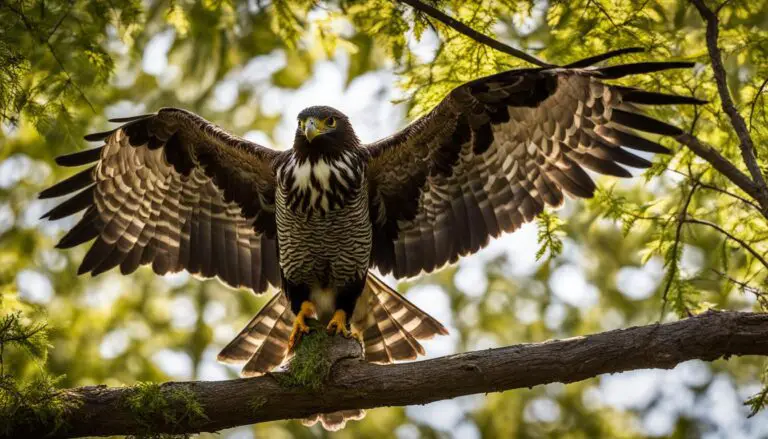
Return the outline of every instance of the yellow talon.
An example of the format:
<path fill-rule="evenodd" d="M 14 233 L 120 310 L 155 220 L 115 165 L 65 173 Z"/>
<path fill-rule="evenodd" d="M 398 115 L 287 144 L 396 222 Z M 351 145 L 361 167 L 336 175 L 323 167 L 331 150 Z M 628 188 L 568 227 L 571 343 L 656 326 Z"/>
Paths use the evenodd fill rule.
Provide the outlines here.
<path fill-rule="evenodd" d="M 341 310 L 336 310 L 332 318 L 327 327 L 327 332 L 331 335 L 337 335 L 341 334 L 345 337 L 350 337 L 351 333 L 347 328 L 347 317 L 345 311 Z"/>
<path fill-rule="evenodd" d="M 310 329 L 306 323 L 304 318 L 315 316 L 316 312 L 314 304 L 309 301 L 304 301 L 301 305 L 300 310 L 294 321 L 293 328 L 289 340 L 289 351 L 292 351 L 301 338 L 303 334 L 309 333 Z"/>

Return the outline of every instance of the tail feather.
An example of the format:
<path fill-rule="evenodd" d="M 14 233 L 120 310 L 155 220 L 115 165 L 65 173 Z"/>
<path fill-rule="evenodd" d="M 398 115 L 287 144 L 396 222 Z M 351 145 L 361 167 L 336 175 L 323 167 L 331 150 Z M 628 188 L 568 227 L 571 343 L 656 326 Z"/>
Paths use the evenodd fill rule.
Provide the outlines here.
<path fill-rule="evenodd" d="M 370 362 L 375 362 L 385 364 L 398 360 L 405 360 L 417 358 L 418 353 L 412 344 L 409 343 L 407 334 L 403 332 L 383 306 L 375 295 L 372 295 L 372 305 L 370 311 L 373 324 L 370 326 L 376 328 L 377 333 L 374 337 L 366 339 L 364 335 L 372 333 L 369 331 L 364 332 L 363 342 L 365 354 L 365 359 Z"/>
<path fill-rule="evenodd" d="M 240 374 L 245 377 L 262 375 L 283 363 L 288 353 L 288 342 L 292 325 L 293 315 L 290 309 L 287 299 L 283 293 L 278 293 L 269 301 L 238 335 L 235 339 L 228 344 L 219 354 L 217 358 L 220 362 L 232 364 L 241 364 L 246 363 Z"/>
<path fill-rule="evenodd" d="M 411 334 L 415 339 L 420 340 L 430 339 L 436 335 L 446 335 L 449 333 L 441 323 L 417 307 L 379 279 L 372 275 L 368 275 L 379 291 L 379 299 L 393 319 L 401 325 L 403 330 Z"/>
<path fill-rule="evenodd" d="M 379 297 L 379 306 L 376 308 L 383 310 L 383 313 L 377 312 L 377 324 L 379 328 L 384 336 L 383 340 L 393 360 L 409 360 L 417 358 L 420 355 L 424 355 L 425 351 L 421 345 L 410 332 L 406 331 L 398 320 L 393 315 L 382 302 L 389 300 L 389 298 L 382 300 Z M 381 319 L 379 315 L 385 316 Z"/>
<path fill-rule="evenodd" d="M 369 272 L 366 281 L 365 287 L 351 320 L 352 330 L 363 340 L 365 360 L 385 364 L 400 360 L 414 359 L 425 352 L 418 340 L 430 339 L 434 336 L 447 334 L 447 330 L 436 320 L 417 307 Z M 286 296 L 282 292 L 275 295 L 259 312 L 228 346 L 224 348 L 218 356 L 220 362 L 245 365 L 241 372 L 242 377 L 262 375 L 283 363 L 288 355 L 288 343 L 294 318 Z M 303 425 L 311 426 L 318 422 L 328 431 L 337 431 L 344 427 L 348 420 L 360 420 L 366 415 L 363 409 L 352 409 L 328 413 L 317 414 L 302 420 Z"/>
<path fill-rule="evenodd" d="M 424 350 L 417 340 L 429 339 L 436 335 L 442 335 L 447 334 L 447 330 L 436 320 L 414 305 L 387 285 L 373 274 L 369 272 L 366 283 L 364 294 L 368 299 L 368 310 L 360 315 L 358 319 L 352 322 L 353 329 L 362 336 L 366 361 L 384 364 L 399 360 L 413 359 L 424 354 Z"/>
<path fill-rule="evenodd" d="M 281 317 L 275 324 L 257 352 L 248 362 L 241 371 L 241 375 L 245 377 L 260 376 L 270 371 L 284 362 L 288 355 L 289 347 L 289 340 L 292 329 L 293 316 L 290 311 L 285 311 L 281 315 Z"/>
<path fill-rule="evenodd" d="M 366 361 L 382 364 L 387 364 L 394 361 L 384 341 L 384 336 L 380 329 L 375 316 L 368 316 L 366 320 L 361 324 L 365 325 L 365 329 L 358 331 L 361 339 L 364 340 L 364 353 Z M 371 306 L 372 310 L 375 307 Z"/>

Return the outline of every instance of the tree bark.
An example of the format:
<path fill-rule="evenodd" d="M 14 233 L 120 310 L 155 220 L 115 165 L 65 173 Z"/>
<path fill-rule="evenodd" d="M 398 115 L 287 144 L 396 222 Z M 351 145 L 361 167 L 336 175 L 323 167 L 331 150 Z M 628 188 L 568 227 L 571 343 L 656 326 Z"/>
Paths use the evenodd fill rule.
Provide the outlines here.
<path fill-rule="evenodd" d="M 727 74 L 723 64 L 721 51 L 718 45 L 719 33 L 719 23 L 718 12 L 728 2 L 724 2 L 714 12 L 705 5 L 703 0 L 691 0 L 706 23 L 706 41 L 714 75 L 723 110 L 727 114 L 740 141 L 740 148 L 746 165 L 759 192 L 756 198 L 763 208 L 764 215 L 768 214 L 768 188 L 756 157 L 754 144 L 744 119 L 735 106 L 727 84 Z"/>
<path fill-rule="evenodd" d="M 726 177 L 743 191 L 754 199 L 760 202 L 760 189 L 753 180 L 752 180 L 712 146 L 701 141 L 697 138 L 685 132 L 674 139 L 686 146 L 695 154 L 708 162 L 719 172 Z M 767 211 L 763 208 L 761 203 L 761 213 L 768 218 Z"/>
<path fill-rule="evenodd" d="M 279 383 L 282 372 L 256 378 L 205 382 L 171 382 L 161 385 L 161 392 L 171 403 L 167 410 L 138 418 L 125 401 L 135 388 L 111 388 L 104 386 L 89 386 L 64 391 L 81 402 L 79 407 L 68 413 L 63 426 L 48 436 L 57 438 L 147 433 L 190 433 L 216 430 L 267 421 L 305 417 L 315 413 L 347 409 L 420 404 L 472 394 L 496 392 L 556 382 L 569 383 L 608 373 L 647 368 L 668 369 L 691 358 L 711 361 L 736 355 L 768 355 L 768 314 L 711 311 L 682 321 L 616 330 L 587 336 L 491 349 L 421 361 L 383 366 L 360 361 L 360 347 L 357 341 L 336 337 L 329 355 L 334 361 L 329 377 L 319 390 L 285 387 Z M 205 412 L 205 417 L 175 416 L 175 422 L 168 421 L 168 409 L 183 414 L 184 408 L 170 396 L 181 389 L 194 396 Z M 41 437 L 50 433 L 49 426 L 33 425 L 14 432 L 15 437 Z"/>

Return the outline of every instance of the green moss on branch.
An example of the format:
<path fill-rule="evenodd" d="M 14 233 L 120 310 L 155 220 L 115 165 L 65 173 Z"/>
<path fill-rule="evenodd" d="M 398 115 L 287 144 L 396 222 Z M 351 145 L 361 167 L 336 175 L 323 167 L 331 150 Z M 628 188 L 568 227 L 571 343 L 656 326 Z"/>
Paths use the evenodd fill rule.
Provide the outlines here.
<path fill-rule="evenodd" d="M 193 424 L 208 420 L 205 410 L 194 391 L 187 385 L 162 386 L 156 383 L 139 382 L 125 398 L 126 404 L 146 433 L 139 436 L 145 438 L 149 437 L 166 439 L 184 437 L 185 435 L 158 435 L 149 433 L 158 425 L 164 425 Z"/>
<path fill-rule="evenodd" d="M 318 320 L 310 319 L 306 322 L 311 330 L 309 334 L 305 334 L 296 347 L 294 355 L 287 367 L 287 373 L 276 375 L 278 382 L 285 387 L 304 387 L 314 391 L 318 390 L 326 380 L 331 370 L 332 362 L 328 355 L 330 345 L 332 337 L 326 333 L 325 327 Z"/>

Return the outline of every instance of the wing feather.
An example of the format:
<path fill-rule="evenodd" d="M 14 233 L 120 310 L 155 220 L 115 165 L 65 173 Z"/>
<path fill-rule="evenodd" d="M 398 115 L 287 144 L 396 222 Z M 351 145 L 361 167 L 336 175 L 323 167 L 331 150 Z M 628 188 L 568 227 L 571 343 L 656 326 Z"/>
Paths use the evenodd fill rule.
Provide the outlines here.
<path fill-rule="evenodd" d="M 75 194 L 43 216 L 54 220 L 86 210 L 85 216 L 59 241 L 58 248 L 68 248 L 95 239 L 83 260 L 78 272 L 96 275 L 120 265 L 121 273 L 131 273 L 141 265 L 151 265 L 155 272 L 161 274 L 184 270 L 207 277 L 217 276 L 231 287 L 246 286 L 259 293 L 279 282 L 274 213 L 274 162 L 280 153 L 231 135 L 192 113 L 177 109 L 162 109 L 158 113 L 114 120 L 125 124 L 119 128 L 86 136 L 88 141 L 104 141 L 103 146 L 59 157 L 56 162 L 63 166 L 93 165 L 41 192 L 41 199 Z"/>
<path fill-rule="evenodd" d="M 383 273 L 391 273 L 400 278 L 434 270 L 486 245 L 491 237 L 516 230 L 524 223 L 531 221 L 547 206 L 561 206 L 565 194 L 582 198 L 592 198 L 596 185 L 584 169 L 619 177 L 632 176 L 625 167 L 648 168 L 652 162 L 630 151 L 669 153 L 668 149 L 644 137 L 640 133 L 675 136 L 682 132 L 679 128 L 643 114 L 640 106 L 657 105 L 698 104 L 704 102 L 692 97 L 672 95 L 607 84 L 603 80 L 693 66 L 685 62 L 646 62 L 599 68 L 585 66 L 605 58 L 598 57 L 573 64 L 573 68 L 552 68 L 512 70 L 476 80 L 456 88 L 431 112 L 394 135 L 367 146 L 371 157 L 368 168 L 371 219 L 375 227 L 371 263 Z"/>

